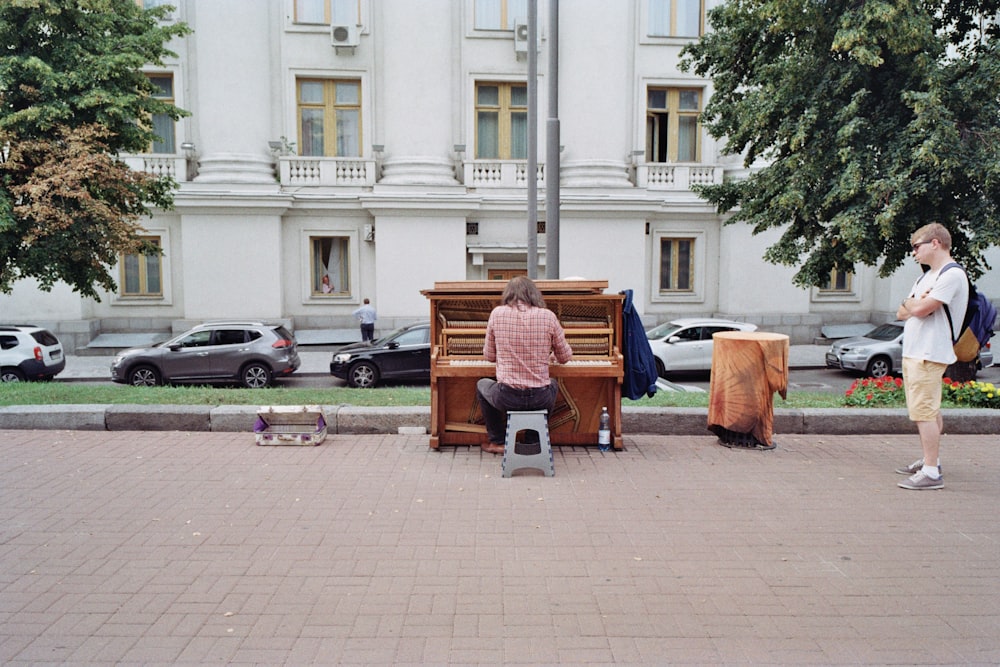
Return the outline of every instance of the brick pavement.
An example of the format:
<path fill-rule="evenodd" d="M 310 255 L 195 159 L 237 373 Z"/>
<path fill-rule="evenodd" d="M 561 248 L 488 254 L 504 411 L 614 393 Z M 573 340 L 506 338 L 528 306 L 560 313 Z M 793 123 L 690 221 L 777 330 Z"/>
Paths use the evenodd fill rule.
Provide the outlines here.
<path fill-rule="evenodd" d="M 7 664 L 574 664 L 1000 664 L 1000 467 L 995 436 L 947 436 L 945 445 L 946 489 L 917 493 L 898 489 L 893 468 L 917 458 L 916 436 L 776 436 L 777 449 L 768 452 L 725 449 L 711 436 L 626 436 L 627 451 L 604 453 L 585 448 L 556 447 L 556 477 L 500 477 L 500 459 L 463 447 L 429 451 L 426 436 L 373 435 L 329 437 L 320 447 L 257 447 L 250 433 L 0 431 L 0 662 Z"/>

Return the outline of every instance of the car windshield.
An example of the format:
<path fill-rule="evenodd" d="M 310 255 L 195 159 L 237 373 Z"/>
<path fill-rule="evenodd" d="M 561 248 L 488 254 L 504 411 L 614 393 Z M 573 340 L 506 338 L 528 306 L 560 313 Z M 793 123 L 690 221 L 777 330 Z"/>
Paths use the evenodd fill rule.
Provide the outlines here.
<path fill-rule="evenodd" d="M 648 340 L 656 340 L 664 338 L 668 338 L 683 327 L 673 322 L 667 322 L 647 331 L 646 336 Z"/>
<path fill-rule="evenodd" d="M 894 324 L 882 324 L 863 336 L 866 338 L 882 341 L 891 341 L 898 337 L 902 332 L 902 328 Z"/>
<path fill-rule="evenodd" d="M 383 346 L 394 340 L 400 344 L 411 344 L 422 341 L 416 341 L 409 337 L 405 339 L 396 339 L 403 334 L 407 333 L 409 326 L 404 326 L 389 333 L 373 343 L 374 346 Z M 426 333 L 421 334 L 426 337 Z M 425 340 L 421 342 L 426 342 L 426 338 Z"/>

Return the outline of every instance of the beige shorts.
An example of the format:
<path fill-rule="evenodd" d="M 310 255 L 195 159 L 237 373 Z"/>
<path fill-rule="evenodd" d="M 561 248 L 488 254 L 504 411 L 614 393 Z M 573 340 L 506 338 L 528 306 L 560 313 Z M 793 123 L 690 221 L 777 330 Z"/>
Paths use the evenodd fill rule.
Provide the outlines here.
<path fill-rule="evenodd" d="M 935 421 L 940 412 L 942 393 L 942 381 L 947 365 L 936 362 L 904 357 L 903 362 L 903 375 L 907 407 L 910 420 L 916 422 Z"/>

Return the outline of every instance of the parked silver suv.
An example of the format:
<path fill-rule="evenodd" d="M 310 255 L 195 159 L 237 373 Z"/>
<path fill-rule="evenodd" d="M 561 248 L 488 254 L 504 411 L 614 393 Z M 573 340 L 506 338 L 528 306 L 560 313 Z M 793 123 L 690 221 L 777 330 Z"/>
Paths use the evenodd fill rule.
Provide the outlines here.
<path fill-rule="evenodd" d="M 33 325 L 0 325 L 0 382 L 20 382 L 28 380 L 49 380 L 66 368 L 63 348 L 59 340 L 49 330 Z"/>
<path fill-rule="evenodd" d="M 214 322 L 200 325 L 169 340 L 148 347 L 134 348 L 120 352 L 114 359 L 111 366 L 111 379 L 115 382 L 141 386 L 153 386 L 168 383 L 213 383 L 238 382 L 249 389 L 269 386 L 274 377 L 290 375 L 300 367 L 300 361 L 295 338 L 284 326 L 259 322 Z"/>

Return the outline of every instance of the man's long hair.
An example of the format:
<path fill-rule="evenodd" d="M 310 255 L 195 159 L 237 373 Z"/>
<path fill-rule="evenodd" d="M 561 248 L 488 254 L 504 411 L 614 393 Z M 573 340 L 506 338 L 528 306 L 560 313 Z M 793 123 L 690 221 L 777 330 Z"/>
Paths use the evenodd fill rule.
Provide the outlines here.
<path fill-rule="evenodd" d="M 531 279 L 525 276 L 516 276 L 511 278 L 504 290 L 501 301 L 502 305 L 512 305 L 519 301 L 532 306 L 541 308 L 545 308 L 545 302 L 541 293 Z"/>

